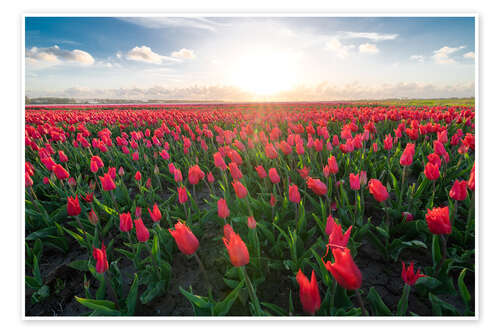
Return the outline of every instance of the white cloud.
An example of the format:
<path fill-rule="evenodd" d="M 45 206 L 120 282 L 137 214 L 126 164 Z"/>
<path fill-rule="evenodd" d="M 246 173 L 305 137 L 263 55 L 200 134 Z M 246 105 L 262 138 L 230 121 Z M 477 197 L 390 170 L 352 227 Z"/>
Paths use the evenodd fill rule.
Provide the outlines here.
<path fill-rule="evenodd" d="M 343 44 L 336 38 L 331 38 L 326 44 L 326 48 L 329 50 L 334 52 L 338 58 L 343 59 L 347 57 L 350 53 L 350 50 L 354 48 L 356 46 L 352 45 L 347 45 Z"/>
<path fill-rule="evenodd" d="M 40 67 L 48 67 L 59 64 L 66 63 L 85 65 L 92 65 L 95 61 L 91 54 L 87 52 L 78 49 L 70 50 L 61 49 L 59 46 L 55 45 L 54 46 L 46 48 L 33 47 L 26 51 L 26 60 L 27 64 Z"/>
<path fill-rule="evenodd" d="M 178 51 L 175 51 L 171 53 L 171 56 L 175 58 L 186 59 L 193 59 L 196 57 L 194 51 L 189 49 L 188 49 L 183 48 Z"/>
<path fill-rule="evenodd" d="M 207 18 L 197 17 L 188 18 L 184 17 L 171 17 L 165 18 L 143 17 L 134 17 L 132 18 L 119 18 L 119 19 L 138 25 L 148 28 L 155 29 L 183 27 L 206 30 L 212 31 L 216 31 L 218 27 L 228 25 L 228 24 L 216 22 Z"/>
<path fill-rule="evenodd" d="M 421 63 L 424 62 L 424 56 L 422 55 L 413 55 L 408 59 L 419 62 Z"/>
<path fill-rule="evenodd" d="M 469 59 L 475 59 L 475 53 L 473 52 L 468 52 L 464 54 L 463 57 Z"/>
<path fill-rule="evenodd" d="M 436 63 L 441 64 L 452 64 L 457 62 L 452 58 L 449 56 L 456 52 L 466 47 L 465 46 L 453 47 L 451 47 L 445 46 L 440 49 L 434 51 L 434 55 L 432 57 Z"/>
<path fill-rule="evenodd" d="M 146 46 L 137 46 L 126 53 L 126 59 L 136 61 L 155 64 L 160 64 L 166 61 L 172 61 L 179 62 L 180 60 L 166 56 L 164 56 L 154 52 L 150 47 Z M 117 58 L 121 58 L 121 54 L 120 56 Z"/>
<path fill-rule="evenodd" d="M 474 96 L 474 82 L 469 82 L 445 85 L 441 85 L 430 83 L 414 82 L 382 83 L 370 85 L 357 82 L 339 85 L 327 81 L 316 85 L 308 86 L 297 86 L 292 89 L 266 97 L 270 100 L 279 101 L 322 101 L 400 98 L 435 98 L 468 97 Z M 44 97 L 49 96 L 79 98 L 86 99 L 105 98 L 147 100 L 154 99 L 220 100 L 231 101 L 245 101 L 257 99 L 256 95 L 233 86 L 212 86 L 194 85 L 189 87 L 177 88 L 172 88 L 157 86 L 146 88 L 133 87 L 129 88 L 107 89 L 94 89 L 83 87 L 73 87 L 60 92 L 50 91 L 37 91 L 27 90 L 27 97 Z"/>
<path fill-rule="evenodd" d="M 376 42 L 386 40 L 393 40 L 397 38 L 399 34 L 382 34 L 374 32 L 341 32 L 340 37 L 348 39 L 348 38 L 355 39 L 369 39 Z"/>
<path fill-rule="evenodd" d="M 365 43 L 360 45 L 359 46 L 359 51 L 360 53 L 375 54 L 379 53 L 379 50 L 375 44 Z"/>

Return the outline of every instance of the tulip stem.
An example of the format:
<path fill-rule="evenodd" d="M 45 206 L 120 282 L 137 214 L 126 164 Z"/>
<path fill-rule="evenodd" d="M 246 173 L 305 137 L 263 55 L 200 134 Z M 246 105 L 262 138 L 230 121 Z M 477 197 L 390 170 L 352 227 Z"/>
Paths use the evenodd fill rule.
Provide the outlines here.
<path fill-rule="evenodd" d="M 201 271 L 206 281 L 208 287 L 209 293 L 210 296 L 212 293 L 212 287 L 208 277 L 207 273 L 201 260 L 195 251 L 194 256 L 194 257 L 198 263 Z"/>
<path fill-rule="evenodd" d="M 111 281 L 105 271 L 103 274 L 103 275 L 106 282 L 108 289 L 112 292 L 110 293 L 114 303 L 115 303 L 118 310 L 120 310 L 120 306 L 118 300 L 118 298 L 116 292 L 112 286 Z"/>
<path fill-rule="evenodd" d="M 441 234 L 440 236 L 441 246 L 441 255 L 442 257 L 440 262 L 436 270 L 436 272 L 439 272 L 447 257 L 447 240 L 445 236 L 446 235 Z"/>
<path fill-rule="evenodd" d="M 249 291 L 250 296 L 255 307 L 258 315 L 261 315 L 262 312 L 259 301 L 256 294 L 252 284 L 250 280 L 246 271 L 245 266 L 241 266 L 240 269 L 242 272 L 244 276 L 247 287 Z"/>
<path fill-rule="evenodd" d="M 359 292 L 359 289 L 356 289 L 355 292 L 357 299 L 362 311 L 362 315 L 365 316 L 367 316 L 368 315 L 361 296 Z"/>
<path fill-rule="evenodd" d="M 401 184 L 399 196 L 398 207 L 401 206 L 402 201 L 403 193 L 405 178 L 406 170 L 406 166 L 403 166 L 402 176 L 401 180 Z"/>
<path fill-rule="evenodd" d="M 469 233 L 471 232 L 472 227 L 473 223 L 472 214 L 475 208 L 475 193 L 473 190 L 471 200 L 469 207 L 468 216 L 466 226 L 465 241 L 467 241 Z"/>

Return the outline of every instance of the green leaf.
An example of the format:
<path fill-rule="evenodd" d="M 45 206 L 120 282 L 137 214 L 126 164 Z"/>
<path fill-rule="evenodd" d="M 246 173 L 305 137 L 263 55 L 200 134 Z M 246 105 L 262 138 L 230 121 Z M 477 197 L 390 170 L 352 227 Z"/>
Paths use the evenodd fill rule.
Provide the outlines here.
<path fill-rule="evenodd" d="M 464 282 L 465 274 L 467 270 L 467 268 L 464 268 L 461 272 L 458 278 L 458 286 L 460 294 L 465 304 L 468 306 L 471 298 L 471 296 Z"/>
<path fill-rule="evenodd" d="M 434 268 L 436 268 L 439 263 L 441 259 L 441 254 L 439 236 L 434 234 L 432 237 L 432 255 Z"/>
<path fill-rule="evenodd" d="M 50 294 L 50 290 L 48 286 L 46 285 L 44 285 L 34 293 L 31 298 L 33 303 L 37 303 L 48 297 Z"/>
<path fill-rule="evenodd" d="M 165 280 L 161 280 L 149 285 L 147 289 L 141 294 L 140 299 L 142 304 L 146 304 L 153 300 L 156 297 L 163 293 L 165 289 Z"/>
<path fill-rule="evenodd" d="M 72 262 L 67 264 L 67 266 L 80 271 L 89 271 L 88 264 L 88 260 L 76 260 Z"/>
<path fill-rule="evenodd" d="M 90 309 L 98 311 L 104 315 L 114 316 L 122 314 L 119 311 L 115 310 L 115 305 L 113 302 L 105 300 L 97 300 L 82 298 L 75 296 L 75 299 L 81 304 Z"/>
<path fill-rule="evenodd" d="M 185 290 L 180 286 L 179 285 L 179 289 L 181 293 L 185 296 L 192 305 L 197 307 L 200 308 L 206 309 L 210 308 L 211 304 L 209 303 L 205 297 L 200 297 L 202 296 L 195 295 Z"/>
<path fill-rule="evenodd" d="M 270 303 L 262 302 L 260 304 L 265 307 L 269 309 L 279 316 L 287 316 L 287 314 L 285 310 L 278 306 Z"/>
<path fill-rule="evenodd" d="M 217 302 L 214 309 L 214 314 L 217 316 L 224 316 L 228 313 L 232 306 L 232 305 L 237 298 L 239 294 L 239 292 L 242 287 L 245 281 L 241 281 L 239 285 L 230 293 L 227 295 L 225 299 L 221 302 Z"/>
<path fill-rule="evenodd" d="M 41 275 L 38 262 L 38 259 L 35 255 L 33 258 L 33 275 L 37 282 L 41 285 L 43 285 L 43 281 Z"/>
<path fill-rule="evenodd" d="M 126 300 L 127 308 L 127 314 L 128 316 L 132 316 L 135 314 L 135 310 L 137 299 L 139 283 L 138 281 L 138 277 L 137 273 L 135 273 L 133 282 L 130 288 L 129 293 Z"/>
<path fill-rule="evenodd" d="M 25 240 L 29 241 L 34 240 L 41 238 L 45 238 L 50 235 L 54 236 L 55 235 L 57 234 L 57 230 L 55 226 L 51 226 L 37 231 L 32 233 L 27 236 L 26 236 Z"/>
<path fill-rule="evenodd" d="M 41 258 L 42 253 L 43 249 L 43 244 L 40 238 L 37 238 L 35 242 L 33 248 L 33 256 L 34 254 L 37 258 Z"/>
<path fill-rule="evenodd" d="M 40 288 L 41 288 L 42 284 L 41 284 L 33 277 L 29 276 L 25 276 L 25 282 L 26 286 L 32 289 L 37 290 Z"/>
<path fill-rule="evenodd" d="M 402 316 L 406 315 L 407 310 L 408 306 L 408 300 L 411 288 L 411 286 L 407 284 L 405 284 L 403 289 L 403 293 L 398 303 L 397 308 L 397 314 L 398 316 Z"/>
<path fill-rule="evenodd" d="M 416 287 L 420 287 L 421 286 L 426 288 L 429 290 L 433 290 L 440 286 L 442 283 L 442 282 L 435 278 L 428 276 L 423 277 L 419 278 L 415 284 Z"/>
<path fill-rule="evenodd" d="M 367 299 L 372 307 L 373 311 L 374 312 L 376 316 L 392 316 L 392 314 L 390 310 L 385 304 L 380 296 L 374 287 L 371 287 L 367 296 Z"/>

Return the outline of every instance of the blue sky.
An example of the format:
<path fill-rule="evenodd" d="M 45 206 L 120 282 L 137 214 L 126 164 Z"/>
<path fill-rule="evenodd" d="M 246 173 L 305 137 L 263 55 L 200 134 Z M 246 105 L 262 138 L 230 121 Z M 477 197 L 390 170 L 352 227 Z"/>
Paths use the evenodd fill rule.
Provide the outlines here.
<path fill-rule="evenodd" d="M 220 17 L 26 17 L 26 94 L 31 97 L 50 96 L 85 98 L 186 99 L 268 100 L 321 100 L 400 97 L 466 97 L 474 95 L 475 34 L 474 17 Z"/>

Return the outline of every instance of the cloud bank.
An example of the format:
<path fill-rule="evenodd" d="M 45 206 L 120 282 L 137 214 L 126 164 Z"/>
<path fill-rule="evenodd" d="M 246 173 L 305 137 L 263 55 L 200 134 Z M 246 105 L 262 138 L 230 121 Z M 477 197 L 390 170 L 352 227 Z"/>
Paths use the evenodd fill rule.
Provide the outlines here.
<path fill-rule="evenodd" d="M 375 99 L 398 98 L 433 98 L 466 97 L 474 96 L 474 82 L 463 83 L 452 85 L 438 85 L 430 83 L 409 82 L 391 83 L 372 85 L 368 85 L 355 82 L 343 85 L 338 85 L 328 82 L 324 82 L 314 86 L 297 86 L 292 89 L 271 95 L 261 96 L 250 93 L 233 86 L 206 86 L 196 85 L 180 88 L 171 88 L 158 86 L 147 88 L 94 89 L 83 87 L 75 87 L 60 91 L 26 91 L 27 96 L 31 98 L 40 97 L 65 97 L 81 99 L 98 99 L 98 98 L 147 100 L 158 99 L 215 100 L 236 101 L 266 100 L 271 101 L 313 101 Z"/>

